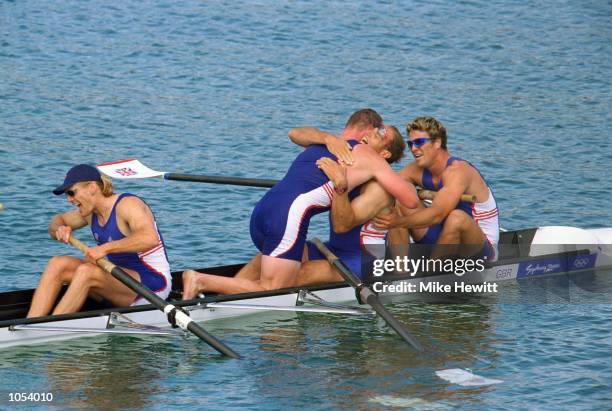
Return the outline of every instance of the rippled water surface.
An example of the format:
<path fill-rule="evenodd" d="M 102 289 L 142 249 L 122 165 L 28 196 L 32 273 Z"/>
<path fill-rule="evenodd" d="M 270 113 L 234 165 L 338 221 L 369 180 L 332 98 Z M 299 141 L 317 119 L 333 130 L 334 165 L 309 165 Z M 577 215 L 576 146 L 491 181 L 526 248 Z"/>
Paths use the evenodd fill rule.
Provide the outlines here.
<path fill-rule="evenodd" d="M 379 111 L 388 123 L 403 128 L 413 116 L 436 115 L 448 127 L 450 151 L 475 163 L 495 188 L 504 228 L 556 225 L 598 227 L 611 226 L 612 187 L 607 176 L 612 161 L 610 80 L 612 71 L 612 5 L 604 1 L 316 2 L 193 2 L 7 1 L 0 3 L 0 181 L 0 260 L 3 269 L 0 291 L 34 287 L 49 256 L 74 252 L 48 238 L 45 227 L 53 214 L 69 209 L 65 201 L 50 194 L 71 165 L 137 157 L 158 170 L 279 179 L 299 150 L 285 138 L 289 127 L 311 124 L 338 132 L 352 111 L 369 105 Z M 556 304 L 490 302 L 485 305 L 427 305 L 393 304 L 392 309 L 429 348 L 427 355 L 415 355 L 383 326 L 368 320 L 307 315 L 256 316 L 242 322 L 214 324 L 215 333 L 247 358 L 241 362 L 224 360 L 193 341 L 99 336 L 69 343 L 0 352 L 1 393 L 20 390 L 54 392 L 56 408 L 211 409 L 361 408 L 470 409 L 601 409 L 609 406 L 612 351 L 610 300 L 594 303 L 586 297 Z M 263 192 L 259 189 L 152 180 L 117 184 L 117 189 L 142 195 L 155 210 L 175 268 L 243 262 L 255 252 L 247 232 L 250 211 Z M 436 377 L 435 370 L 460 367 L 505 382 L 492 386 L 471 388 L 450 384 Z M 325 236 L 325 218 L 317 218 L 311 233 Z"/>

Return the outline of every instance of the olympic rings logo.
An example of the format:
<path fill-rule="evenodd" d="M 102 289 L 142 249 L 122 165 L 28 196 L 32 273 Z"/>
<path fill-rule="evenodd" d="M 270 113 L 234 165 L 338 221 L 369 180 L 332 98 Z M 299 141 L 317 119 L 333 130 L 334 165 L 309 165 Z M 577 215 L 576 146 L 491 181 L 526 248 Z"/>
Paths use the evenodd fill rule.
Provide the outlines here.
<path fill-rule="evenodd" d="M 574 267 L 578 269 L 583 268 L 584 268 L 590 265 L 590 259 L 588 258 L 579 258 L 574 261 Z"/>

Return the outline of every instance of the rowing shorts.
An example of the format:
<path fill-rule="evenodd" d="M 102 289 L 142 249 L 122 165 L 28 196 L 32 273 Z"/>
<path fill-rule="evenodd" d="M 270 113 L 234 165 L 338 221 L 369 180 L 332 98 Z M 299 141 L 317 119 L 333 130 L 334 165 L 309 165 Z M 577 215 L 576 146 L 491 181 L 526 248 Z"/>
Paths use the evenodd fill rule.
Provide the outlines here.
<path fill-rule="evenodd" d="M 415 244 L 424 245 L 432 245 L 432 246 L 436 244 L 441 232 L 443 222 L 428 227 L 426 234 L 418 241 L 414 240 Z M 496 260 L 497 253 L 496 249 L 486 237 L 482 249 L 477 253 L 470 258 L 474 258 L 472 259 L 485 258 L 491 262 Z M 432 251 L 425 248 L 421 248 L 425 253 L 422 252 L 421 254 L 427 256 Z"/>
<path fill-rule="evenodd" d="M 165 300 L 170 295 L 171 287 L 166 284 L 162 284 L 161 277 L 157 274 L 139 272 L 141 280 L 141 284 L 145 285 L 157 295 L 161 298 Z M 149 304 L 149 301 L 137 295 L 134 300 L 130 306 L 136 306 Z M 104 298 L 100 303 L 104 308 L 113 308 L 117 306 Z"/>
<path fill-rule="evenodd" d="M 331 201 L 330 189 L 325 185 L 309 192 L 295 196 L 280 193 L 268 194 L 256 205 L 251 216 L 250 225 L 250 233 L 252 241 L 263 255 L 297 261 L 301 261 L 310 219 L 314 215 L 327 210 Z"/>
<path fill-rule="evenodd" d="M 171 287 L 166 279 L 166 277 L 160 274 L 148 269 L 141 269 L 137 271 L 140 275 L 141 283 L 152 291 L 156 294 L 161 298 L 165 300 L 170 293 Z M 139 296 L 138 295 L 131 305 L 133 306 L 137 305 L 148 304 L 149 302 L 145 299 Z"/>
<path fill-rule="evenodd" d="M 413 241 L 417 244 L 436 244 L 439 237 L 442 229 L 442 225 L 444 221 L 442 222 L 428 227 L 426 232 L 424 236 L 419 240 Z"/>

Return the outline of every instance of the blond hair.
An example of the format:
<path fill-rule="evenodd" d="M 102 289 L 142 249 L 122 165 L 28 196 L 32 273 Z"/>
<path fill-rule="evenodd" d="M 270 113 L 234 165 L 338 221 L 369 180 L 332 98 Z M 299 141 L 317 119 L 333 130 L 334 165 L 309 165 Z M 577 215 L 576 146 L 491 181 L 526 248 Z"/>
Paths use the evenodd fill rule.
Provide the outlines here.
<path fill-rule="evenodd" d="M 97 182 L 96 182 L 99 187 L 101 192 L 104 197 L 109 197 L 113 195 L 114 194 L 112 181 L 106 176 L 105 175 L 101 175 L 101 181 Z"/>
<path fill-rule="evenodd" d="M 424 117 L 418 117 L 413 120 L 408 124 L 406 129 L 408 134 L 412 131 L 418 131 L 427 132 L 427 133 L 431 139 L 440 139 L 442 149 L 447 150 L 447 135 L 445 127 L 439 121 L 432 117 L 422 116 Z"/>

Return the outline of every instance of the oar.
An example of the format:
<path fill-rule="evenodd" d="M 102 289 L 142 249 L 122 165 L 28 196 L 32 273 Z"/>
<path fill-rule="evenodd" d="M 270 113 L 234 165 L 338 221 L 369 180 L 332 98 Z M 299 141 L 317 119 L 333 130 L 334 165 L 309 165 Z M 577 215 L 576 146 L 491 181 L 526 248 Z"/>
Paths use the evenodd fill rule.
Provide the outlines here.
<path fill-rule="evenodd" d="M 418 195 L 421 200 L 433 200 L 437 194 L 437 192 L 428 190 L 420 189 L 417 190 Z M 461 201 L 468 202 L 476 202 L 476 198 L 474 195 L 464 194 L 462 195 L 461 196 Z"/>
<path fill-rule="evenodd" d="M 279 181 L 275 180 L 248 178 L 202 175 L 166 172 L 162 172 L 154 170 L 148 167 L 135 158 L 128 159 L 98 164 L 97 167 L 101 172 L 113 178 L 122 179 L 136 179 L 158 177 L 162 177 L 167 180 L 172 180 L 198 182 L 220 184 L 247 186 L 268 188 L 273 186 Z"/>
<path fill-rule="evenodd" d="M 167 302 L 140 283 L 124 271 L 106 259 L 103 258 L 96 261 L 98 265 L 141 297 L 148 301 L 167 315 L 173 316 L 177 325 L 184 330 L 188 330 L 202 340 L 219 352 L 229 357 L 239 359 L 239 355 L 206 331 L 190 318 L 188 314 Z M 71 236 L 68 242 L 85 254 L 89 250 L 87 246 L 77 239 Z"/>
<path fill-rule="evenodd" d="M 312 241 L 321 253 L 323 253 L 331 265 L 338 271 L 348 284 L 355 288 L 359 300 L 369 304 L 383 320 L 417 351 L 424 351 L 423 347 L 415 337 L 390 313 L 387 310 L 378 298 L 377 294 L 366 285 L 362 283 L 360 279 L 336 256 L 316 237 Z"/>
<path fill-rule="evenodd" d="M 97 164 L 97 168 L 103 173 L 112 178 L 121 179 L 136 179 L 161 177 L 167 180 L 171 180 L 197 182 L 247 186 L 269 188 L 274 186 L 279 180 L 234 177 L 202 175 L 166 172 L 157 171 L 150 168 L 135 158 L 121 160 Z M 418 193 L 420 200 L 433 200 L 436 194 L 434 191 L 420 189 Z M 475 196 L 465 194 L 461 196 L 461 201 L 472 202 L 476 201 Z"/>

